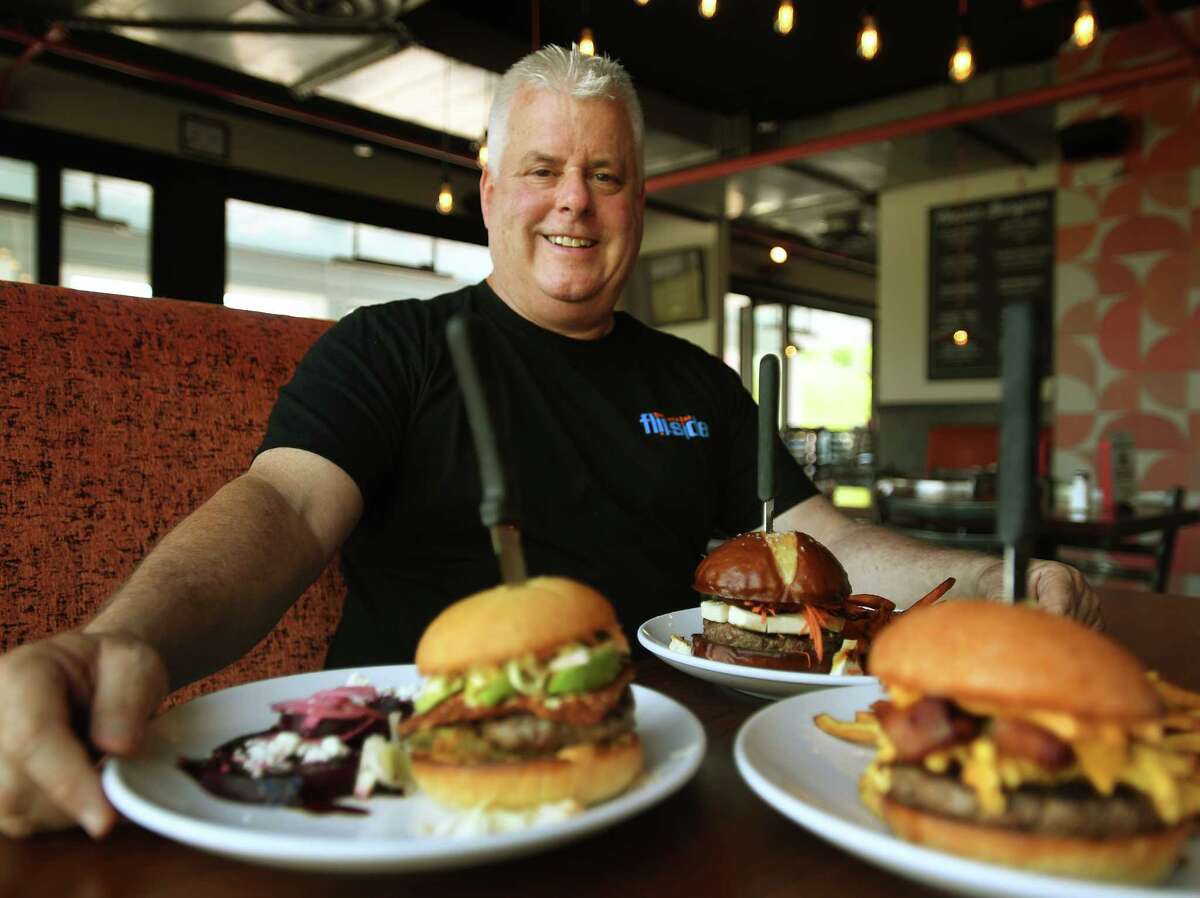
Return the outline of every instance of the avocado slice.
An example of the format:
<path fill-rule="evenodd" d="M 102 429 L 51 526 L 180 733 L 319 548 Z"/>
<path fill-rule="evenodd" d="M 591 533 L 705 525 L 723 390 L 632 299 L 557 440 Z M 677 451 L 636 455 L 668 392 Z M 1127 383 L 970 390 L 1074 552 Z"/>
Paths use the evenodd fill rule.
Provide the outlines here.
<path fill-rule="evenodd" d="M 463 688 L 463 679 L 459 677 L 450 678 L 440 677 L 435 677 L 426 681 L 414 700 L 414 714 L 424 714 Z"/>
<path fill-rule="evenodd" d="M 515 694 L 516 690 L 503 670 L 495 669 L 487 671 L 473 671 L 468 677 L 464 699 L 467 704 L 478 707 L 489 707 L 494 706 Z"/>
<path fill-rule="evenodd" d="M 611 647 L 604 647 L 593 652 L 586 663 L 555 672 L 549 678 L 546 691 L 550 695 L 560 695 L 594 690 L 606 685 L 614 680 L 621 667 L 621 658 L 616 649 Z"/>

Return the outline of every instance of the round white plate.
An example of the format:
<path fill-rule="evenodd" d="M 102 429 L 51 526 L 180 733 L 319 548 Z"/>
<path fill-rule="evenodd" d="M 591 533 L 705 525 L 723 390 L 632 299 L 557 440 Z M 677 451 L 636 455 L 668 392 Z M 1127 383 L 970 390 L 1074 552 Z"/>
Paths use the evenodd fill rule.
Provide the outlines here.
<path fill-rule="evenodd" d="M 645 773 L 623 794 L 563 820 L 509 832 L 465 837 L 428 836 L 432 827 L 448 822 L 448 814 L 423 795 L 374 797 L 365 802 L 343 802 L 367 809 L 367 815 L 315 814 L 296 809 L 243 804 L 211 796 L 177 766 L 180 757 L 204 758 L 218 745 L 238 735 L 263 730 L 276 722 L 270 703 L 345 684 L 350 670 L 319 672 L 256 682 L 207 695 L 173 709 L 153 722 L 143 749 L 132 758 L 108 760 L 101 781 L 115 807 L 135 822 L 162 835 L 206 851 L 272 866 L 300 869 L 355 872 L 412 871 L 450 868 L 516 857 L 556 846 L 611 826 L 650 807 L 679 789 L 697 771 L 705 752 L 705 734 L 696 716 L 672 699 L 634 684 L 637 729 L 645 749 Z M 377 689 L 408 686 L 418 681 L 414 666 L 369 667 L 360 670 Z"/>
<path fill-rule="evenodd" d="M 874 750 L 834 738 L 817 729 L 812 718 L 823 711 L 845 721 L 883 695 L 878 685 L 801 695 L 763 708 L 744 722 L 735 740 L 735 760 L 742 777 L 764 801 L 814 834 L 867 861 L 924 884 L 951 891 L 992 898 L 1179 898 L 1200 894 L 1200 840 L 1192 838 L 1184 865 L 1165 883 L 1157 887 L 1124 886 L 1025 872 L 918 847 L 890 835 L 885 825 L 862 805 L 857 792 L 857 781 Z"/>
<path fill-rule="evenodd" d="M 876 678 L 863 675 L 838 675 L 765 669 L 713 661 L 673 651 L 669 648 L 672 633 L 687 638 L 704 630 L 699 606 L 662 615 L 644 622 L 637 630 L 638 642 L 668 664 L 686 673 L 717 684 L 763 698 L 774 699 L 833 686 L 855 686 L 877 682 Z"/>

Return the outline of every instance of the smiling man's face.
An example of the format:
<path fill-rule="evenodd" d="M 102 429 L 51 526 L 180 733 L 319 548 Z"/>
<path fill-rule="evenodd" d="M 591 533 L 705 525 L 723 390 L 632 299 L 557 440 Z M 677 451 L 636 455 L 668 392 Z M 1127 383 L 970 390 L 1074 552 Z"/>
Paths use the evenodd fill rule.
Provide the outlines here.
<path fill-rule="evenodd" d="M 510 108 L 507 138 L 497 177 L 485 168 L 481 181 L 481 201 L 494 269 L 489 281 L 500 297 L 524 317 L 549 330 L 583 339 L 603 336 L 611 327 L 612 311 L 640 249 L 644 201 L 628 114 L 619 102 L 603 99 L 575 99 L 551 91 L 524 86 L 518 90 Z"/>

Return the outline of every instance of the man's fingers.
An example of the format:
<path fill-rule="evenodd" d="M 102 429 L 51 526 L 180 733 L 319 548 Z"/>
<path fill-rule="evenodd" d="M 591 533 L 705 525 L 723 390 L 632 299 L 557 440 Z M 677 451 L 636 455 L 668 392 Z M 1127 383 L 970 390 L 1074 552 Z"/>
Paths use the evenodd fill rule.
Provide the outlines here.
<path fill-rule="evenodd" d="M 93 836 L 104 835 L 115 821 L 116 814 L 104 795 L 100 785 L 99 777 L 85 749 L 69 726 L 66 708 L 60 700 L 55 704 L 47 703 L 37 707 L 10 724 L 10 730 L 2 737 L 5 760 L 24 773 L 32 787 L 41 791 L 50 804 L 79 823 Z M 24 812 L 30 817 L 34 808 Z"/>
<path fill-rule="evenodd" d="M 95 689 L 91 712 L 90 737 L 94 745 L 104 751 L 120 754 L 130 753 L 140 742 L 148 719 L 168 692 L 168 675 L 158 655 L 143 643 L 111 640 L 102 644 L 95 671 Z"/>

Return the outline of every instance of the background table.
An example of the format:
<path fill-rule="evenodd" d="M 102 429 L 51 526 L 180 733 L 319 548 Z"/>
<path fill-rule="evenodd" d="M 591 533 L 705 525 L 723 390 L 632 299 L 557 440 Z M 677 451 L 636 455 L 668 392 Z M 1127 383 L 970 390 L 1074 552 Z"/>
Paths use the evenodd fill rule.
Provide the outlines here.
<path fill-rule="evenodd" d="M 17 841 L 0 838 L 0 895 L 33 898 L 298 898 L 362 898 L 366 896 L 554 896 L 653 896 L 657 898 L 699 898 L 703 896 L 750 896 L 845 895 L 896 898 L 932 894 L 928 889 L 859 861 L 803 830 L 760 801 L 743 783 L 732 761 L 732 745 L 738 726 L 764 702 L 719 689 L 648 658 L 639 662 L 639 682 L 681 700 L 703 721 L 709 742 L 707 755 L 696 778 L 670 799 L 613 829 L 565 847 L 505 863 L 436 874 L 377 876 L 373 877 L 294 873 L 249 865 L 201 853 L 127 823 L 99 843 L 76 831 Z M 1200 641 L 1200 598 L 1108 590 L 1100 593 L 1110 633 L 1170 680 L 1200 690 L 1200 668 L 1195 653 Z"/>

